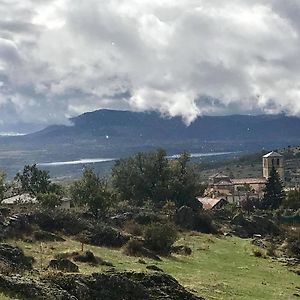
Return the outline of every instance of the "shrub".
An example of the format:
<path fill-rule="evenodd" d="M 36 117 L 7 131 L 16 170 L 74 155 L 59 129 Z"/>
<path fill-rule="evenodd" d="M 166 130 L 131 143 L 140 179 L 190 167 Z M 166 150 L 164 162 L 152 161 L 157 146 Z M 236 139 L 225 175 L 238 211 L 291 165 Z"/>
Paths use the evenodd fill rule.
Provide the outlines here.
<path fill-rule="evenodd" d="M 130 239 L 124 247 L 124 252 L 126 255 L 133 256 L 140 256 L 143 251 L 143 242 L 139 240 L 134 239 Z"/>
<path fill-rule="evenodd" d="M 159 217 L 158 214 L 153 211 L 140 211 L 134 218 L 134 220 L 138 223 L 143 225 L 147 225 L 153 223 L 153 222 L 157 222 L 159 221 Z"/>
<path fill-rule="evenodd" d="M 124 229 L 126 232 L 135 236 L 142 236 L 143 234 L 143 229 L 141 225 L 137 223 L 133 220 L 130 220 L 126 222 L 124 226 Z"/>
<path fill-rule="evenodd" d="M 290 236 L 287 241 L 288 243 L 288 253 L 290 256 L 300 258 L 300 241 L 299 236 L 298 238 L 296 234 Z"/>
<path fill-rule="evenodd" d="M 52 232 L 55 231 L 63 231 L 64 233 L 72 235 L 77 234 L 89 228 L 89 223 L 81 218 L 76 214 L 71 212 L 58 209 L 52 210 L 47 209 L 36 212 L 33 217 L 36 224 L 43 230 Z"/>
<path fill-rule="evenodd" d="M 37 201 L 44 207 L 50 208 L 54 208 L 60 206 L 62 203 L 62 197 L 59 195 L 55 193 L 49 192 L 51 193 L 39 193 L 37 196 Z"/>
<path fill-rule="evenodd" d="M 205 233 L 213 233 L 211 234 L 217 233 L 217 229 L 214 223 L 213 222 L 212 217 L 207 213 L 198 213 L 196 220 L 196 230 Z"/>
<path fill-rule="evenodd" d="M 172 245 L 173 245 L 177 238 L 177 232 L 173 225 L 169 224 L 166 224 L 154 223 L 150 225 L 149 225 L 144 232 L 145 244 L 148 248 L 158 253 L 163 254 L 170 254 Z"/>

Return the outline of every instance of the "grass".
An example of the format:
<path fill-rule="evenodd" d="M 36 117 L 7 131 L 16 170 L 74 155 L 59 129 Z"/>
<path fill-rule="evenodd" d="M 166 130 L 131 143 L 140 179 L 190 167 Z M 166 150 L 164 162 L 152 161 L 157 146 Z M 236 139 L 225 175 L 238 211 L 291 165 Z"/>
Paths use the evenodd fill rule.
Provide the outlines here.
<path fill-rule="evenodd" d="M 298 276 L 279 263 L 270 259 L 259 258 L 253 255 L 253 248 L 249 240 L 245 240 L 234 237 L 219 237 L 195 233 L 191 233 L 182 236 L 178 243 L 190 246 L 193 251 L 192 256 L 182 256 L 176 255 L 169 258 L 165 258 L 160 262 L 144 259 L 149 264 L 154 264 L 173 276 L 182 284 L 191 291 L 208 299 L 237 299 L 241 300 L 256 299 L 295 299 L 294 293 L 300 294 L 300 285 Z M 81 244 L 68 238 L 66 242 L 36 243 L 31 244 L 20 241 L 12 242 L 24 249 L 25 253 L 36 258 L 35 267 L 39 269 L 44 268 L 56 253 L 81 250 Z M 90 250 L 105 260 L 113 263 L 119 270 L 126 270 L 145 271 L 145 265 L 138 263 L 138 258 L 125 256 L 121 250 L 85 245 L 84 250 Z M 87 274 L 107 269 L 103 266 L 97 267 L 78 263 L 81 272 Z"/>

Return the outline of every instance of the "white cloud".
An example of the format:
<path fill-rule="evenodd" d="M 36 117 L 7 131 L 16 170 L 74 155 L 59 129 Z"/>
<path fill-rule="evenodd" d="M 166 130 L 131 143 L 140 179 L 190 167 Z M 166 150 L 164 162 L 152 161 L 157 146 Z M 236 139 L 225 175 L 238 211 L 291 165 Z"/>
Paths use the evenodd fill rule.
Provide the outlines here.
<path fill-rule="evenodd" d="M 100 108 L 115 108 L 138 110 L 159 110 L 165 115 L 180 115 L 187 124 L 200 114 L 254 113 L 260 112 L 273 113 L 283 112 L 300 116 L 300 48 L 300 2 L 295 0 L 250 1 L 246 0 L 223 1 L 217 0 L 151 0 L 85 0 L 29 0 L 0 2 L 0 12 L 3 17 L 0 24 L 0 116 L 4 115 L 9 106 L 9 117 L 4 120 L 23 121 L 46 124 L 66 121 L 68 117 L 89 110 Z"/>

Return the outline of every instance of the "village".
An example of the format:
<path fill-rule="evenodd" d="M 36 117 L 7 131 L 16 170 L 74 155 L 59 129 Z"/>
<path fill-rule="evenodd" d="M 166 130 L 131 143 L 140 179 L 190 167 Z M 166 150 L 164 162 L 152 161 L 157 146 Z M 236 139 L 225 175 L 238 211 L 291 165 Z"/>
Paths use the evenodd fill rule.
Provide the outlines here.
<path fill-rule="evenodd" d="M 266 154 L 262 158 L 262 177 L 258 178 L 230 178 L 230 176 L 222 172 L 211 176 L 209 179 L 208 186 L 204 193 L 203 197 L 198 197 L 198 199 L 203 205 L 204 209 L 219 209 L 229 203 L 234 203 L 238 205 L 247 199 L 254 199 L 258 200 L 262 199 L 268 178 L 273 167 L 278 174 L 283 184 L 285 183 L 285 179 L 284 156 L 274 151 L 271 152 Z"/>

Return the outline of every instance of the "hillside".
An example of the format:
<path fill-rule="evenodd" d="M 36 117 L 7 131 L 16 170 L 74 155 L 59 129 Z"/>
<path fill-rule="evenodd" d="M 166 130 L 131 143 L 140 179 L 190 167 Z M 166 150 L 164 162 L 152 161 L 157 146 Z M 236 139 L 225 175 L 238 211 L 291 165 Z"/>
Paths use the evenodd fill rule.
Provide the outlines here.
<path fill-rule="evenodd" d="M 244 115 L 222 116 L 206 116 L 200 117 L 189 126 L 185 125 L 179 117 L 171 118 L 165 118 L 155 112 L 138 112 L 107 110 L 99 110 L 92 112 L 85 113 L 77 117 L 70 119 L 70 126 L 62 125 L 53 125 L 34 133 L 23 136 L 9 137 L 0 137 L 0 169 L 4 170 L 11 177 L 26 164 L 75 160 L 89 158 L 115 158 L 124 157 L 140 151 L 149 151 L 159 148 L 165 148 L 170 155 L 186 150 L 194 153 L 229 152 L 251 152 L 260 151 L 264 148 L 269 150 L 284 147 L 288 145 L 297 145 L 300 141 L 300 118 L 281 115 L 272 116 L 264 115 L 254 116 Z M 75 168 L 71 169 L 62 167 L 50 170 L 53 176 L 65 176 L 69 174 L 80 174 L 82 167 Z M 109 172 L 110 164 L 103 164 L 96 170 L 103 174 Z"/>
<path fill-rule="evenodd" d="M 47 140 L 51 139 L 58 140 L 62 138 L 70 139 L 80 137 L 99 139 L 104 138 L 117 138 L 121 139 L 128 138 L 136 139 L 142 143 L 151 140 L 161 141 L 196 140 L 202 143 L 216 141 L 222 142 L 231 141 L 237 141 L 240 143 L 263 143 L 267 142 L 274 143 L 280 139 L 281 143 L 291 141 L 300 140 L 300 118 L 288 117 L 283 115 L 271 116 L 264 115 L 256 116 L 239 115 L 225 116 L 208 116 L 198 117 L 190 126 L 186 126 L 179 117 L 169 118 L 163 117 L 155 112 L 139 112 L 104 110 L 99 110 L 92 112 L 86 113 L 74 118 L 70 119 L 73 126 L 50 126 L 43 130 L 27 136 L 26 139 L 40 139 Z"/>

